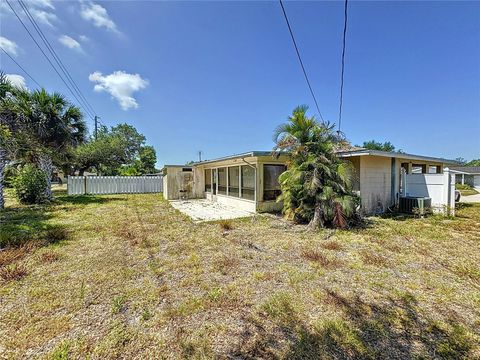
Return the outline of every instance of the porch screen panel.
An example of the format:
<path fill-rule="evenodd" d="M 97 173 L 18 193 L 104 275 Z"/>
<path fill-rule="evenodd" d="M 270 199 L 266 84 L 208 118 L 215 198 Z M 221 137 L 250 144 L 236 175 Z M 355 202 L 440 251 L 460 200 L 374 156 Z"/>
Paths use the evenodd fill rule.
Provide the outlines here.
<path fill-rule="evenodd" d="M 211 178 L 211 169 L 206 169 L 205 172 L 205 191 L 207 192 L 211 192 L 212 185 Z"/>
<path fill-rule="evenodd" d="M 227 179 L 226 168 L 218 168 L 218 194 L 225 195 L 226 195 L 227 185 Z"/>
<path fill-rule="evenodd" d="M 228 170 L 228 185 L 229 193 L 228 191 L 229 196 L 239 197 L 239 173 L 240 171 L 238 166 L 234 166 L 236 167 L 229 167 Z"/>
<path fill-rule="evenodd" d="M 426 164 L 412 164 L 412 174 L 425 174 L 426 172 Z"/>
<path fill-rule="evenodd" d="M 266 201 L 275 200 L 281 194 L 281 190 L 278 178 L 285 170 L 285 165 L 264 165 L 264 186 L 263 199 Z"/>
<path fill-rule="evenodd" d="M 241 167 L 241 197 L 245 199 L 254 200 L 255 194 L 255 169 L 249 166 L 246 166 L 246 165 Z"/>
<path fill-rule="evenodd" d="M 428 167 L 428 173 L 431 174 L 441 174 L 441 166 L 436 165 L 432 165 Z"/>

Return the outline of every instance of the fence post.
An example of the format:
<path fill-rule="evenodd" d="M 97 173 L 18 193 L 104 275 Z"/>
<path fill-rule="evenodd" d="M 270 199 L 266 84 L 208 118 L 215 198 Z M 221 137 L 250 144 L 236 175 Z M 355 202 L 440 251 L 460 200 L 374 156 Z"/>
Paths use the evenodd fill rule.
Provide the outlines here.
<path fill-rule="evenodd" d="M 444 168 L 443 179 L 444 194 L 443 195 L 443 202 L 445 206 L 446 215 L 454 215 L 455 202 L 454 189 L 452 191 L 451 177 L 450 170 L 448 167 Z"/>

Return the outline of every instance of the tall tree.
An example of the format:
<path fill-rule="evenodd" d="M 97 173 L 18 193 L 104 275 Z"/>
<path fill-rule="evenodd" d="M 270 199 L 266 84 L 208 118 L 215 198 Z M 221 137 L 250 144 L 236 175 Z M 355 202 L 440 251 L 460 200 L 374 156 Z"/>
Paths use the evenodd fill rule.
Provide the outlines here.
<path fill-rule="evenodd" d="M 75 152 L 76 161 L 76 166 L 81 176 L 85 171 L 91 168 L 104 175 L 118 175 L 123 165 L 129 166 L 134 164 L 139 157 L 145 141 L 145 136 L 139 133 L 133 126 L 126 124 L 120 124 L 108 130 L 106 127 L 102 127 L 98 133 L 97 139 L 92 139 L 88 142 L 78 147 Z"/>
<path fill-rule="evenodd" d="M 377 150 L 389 152 L 393 152 L 395 151 L 395 147 L 391 142 L 387 141 L 383 143 L 375 141 L 376 140 L 369 140 L 371 141 L 366 141 L 364 142 L 362 147 L 368 149 L 373 150 Z M 402 152 L 400 149 L 398 152 Z"/>
<path fill-rule="evenodd" d="M 306 116 L 308 106 L 300 106 L 295 108 L 287 123 L 281 125 L 275 130 L 274 137 L 275 144 L 274 151 L 277 155 L 285 151 L 289 154 L 288 169 L 279 177 L 282 193 L 279 200 L 284 202 L 284 213 L 288 218 L 299 221 L 308 221 L 310 229 L 317 229 L 318 227 L 331 226 L 343 228 L 347 226 L 348 218 L 355 214 L 355 204 L 356 198 L 352 191 L 352 180 L 353 170 L 350 163 L 341 161 L 335 154 L 335 149 L 342 147 L 344 141 L 335 134 L 330 124 L 317 122 L 314 117 Z"/>
<path fill-rule="evenodd" d="M 155 166 L 157 159 L 155 150 L 153 146 L 149 145 L 143 146 L 140 150 L 139 155 L 139 159 L 135 161 L 135 166 L 140 174 L 151 174 L 156 172 Z"/>
<path fill-rule="evenodd" d="M 465 162 L 465 166 L 480 166 L 480 159 L 474 159 L 470 161 L 466 163 Z"/>

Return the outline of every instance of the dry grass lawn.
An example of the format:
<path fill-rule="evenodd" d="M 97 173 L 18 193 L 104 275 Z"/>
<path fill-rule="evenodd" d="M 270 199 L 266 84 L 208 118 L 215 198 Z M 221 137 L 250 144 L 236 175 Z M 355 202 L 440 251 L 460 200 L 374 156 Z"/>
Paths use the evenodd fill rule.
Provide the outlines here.
<path fill-rule="evenodd" d="M 365 229 L 312 233 L 270 215 L 219 223 L 194 223 L 174 209 L 158 194 L 69 197 L 58 192 L 56 203 L 45 207 L 25 207 L 8 198 L 6 210 L 0 214 L 0 306 L 0 358 L 132 358 L 319 359 L 437 359 L 480 358 L 480 205 L 463 205 L 455 219 L 373 218 Z"/>

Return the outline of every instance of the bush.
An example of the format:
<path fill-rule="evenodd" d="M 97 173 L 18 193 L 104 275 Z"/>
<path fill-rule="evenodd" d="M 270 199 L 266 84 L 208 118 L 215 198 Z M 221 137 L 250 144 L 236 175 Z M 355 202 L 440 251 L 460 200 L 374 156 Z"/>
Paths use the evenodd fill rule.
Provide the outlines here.
<path fill-rule="evenodd" d="M 46 202 L 47 198 L 45 194 L 45 189 L 47 185 L 47 175 L 41 170 L 27 164 L 19 173 L 14 182 L 14 187 L 16 195 L 21 203 L 28 204 L 38 204 Z"/>
<path fill-rule="evenodd" d="M 16 166 L 7 165 L 4 170 L 4 176 L 3 183 L 6 188 L 12 188 L 13 186 L 14 181 L 19 172 Z"/>
<path fill-rule="evenodd" d="M 467 184 L 455 184 L 455 188 L 458 190 L 473 190 L 473 187 Z"/>

